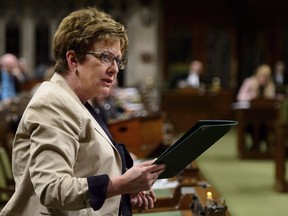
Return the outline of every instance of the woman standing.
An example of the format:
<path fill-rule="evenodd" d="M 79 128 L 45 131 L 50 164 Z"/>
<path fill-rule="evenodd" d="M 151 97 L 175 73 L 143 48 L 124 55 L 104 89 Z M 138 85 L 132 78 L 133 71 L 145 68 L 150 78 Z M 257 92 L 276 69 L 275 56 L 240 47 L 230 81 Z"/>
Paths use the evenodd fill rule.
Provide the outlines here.
<path fill-rule="evenodd" d="M 13 151 L 13 173 L 16 184 L 16 191 L 2 211 L 0 215 L 7 216 L 12 215 L 31 216 L 35 215 L 80 216 L 127 215 L 131 215 L 131 203 L 143 208 L 152 208 L 156 199 L 154 192 L 150 190 L 155 180 L 164 169 L 164 165 L 153 165 L 153 160 L 132 166 L 133 161 L 124 146 L 115 142 L 107 129 L 97 114 L 87 101 L 98 95 L 108 95 L 111 87 L 116 78 L 119 71 L 125 68 L 127 61 L 124 56 L 128 41 L 125 28 L 106 14 L 94 8 L 88 8 L 73 12 L 62 20 L 54 36 L 53 49 L 55 60 L 55 73 L 50 81 L 44 82 L 34 94 L 24 113 L 15 136 Z"/>

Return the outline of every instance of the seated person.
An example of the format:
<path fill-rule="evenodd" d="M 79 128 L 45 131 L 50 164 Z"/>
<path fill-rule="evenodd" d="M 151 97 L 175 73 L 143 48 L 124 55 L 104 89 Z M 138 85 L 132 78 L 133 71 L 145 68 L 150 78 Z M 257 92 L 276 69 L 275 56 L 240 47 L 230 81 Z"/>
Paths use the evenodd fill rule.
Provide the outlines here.
<path fill-rule="evenodd" d="M 122 107 L 116 105 L 115 97 L 114 99 L 113 96 L 103 96 L 99 95 L 99 96 L 94 97 L 91 102 L 93 107 L 102 119 L 106 125 L 108 124 L 109 120 L 113 119 L 117 119 L 124 111 Z"/>
<path fill-rule="evenodd" d="M 272 79 L 271 74 L 271 69 L 268 65 L 264 64 L 258 67 L 254 75 L 250 76 L 251 77 L 246 78 L 241 86 L 239 91 L 237 95 L 237 100 L 240 101 L 250 101 L 253 99 L 260 98 L 264 98 L 271 99 L 275 98 L 276 91 L 275 90 L 275 85 Z"/>
<path fill-rule="evenodd" d="M 172 80 L 171 85 L 170 83 L 170 88 L 184 88 L 189 87 L 197 89 L 203 86 L 204 81 L 203 78 L 203 66 L 202 62 L 198 61 L 199 60 L 195 60 L 191 62 L 189 69 L 189 73 L 182 75 L 178 76 Z"/>
<path fill-rule="evenodd" d="M 0 66 L 1 64 L 0 73 L 0 100 L 8 102 L 14 98 L 20 91 L 20 84 L 21 80 L 19 78 L 21 71 L 18 64 L 18 60 L 16 56 L 15 55 L 10 53 L 5 53 L 0 59 Z"/>
<path fill-rule="evenodd" d="M 276 87 L 276 90 L 277 98 L 282 99 L 287 96 L 288 90 L 287 88 L 288 84 L 288 71 L 285 70 L 285 63 L 282 61 L 277 61 L 274 68 L 273 79 L 275 83 Z"/>
<path fill-rule="evenodd" d="M 263 98 L 270 99 L 274 99 L 276 95 L 275 85 L 273 82 L 271 75 L 271 69 L 268 65 L 264 64 L 259 66 L 256 70 L 255 74 L 245 79 L 238 93 L 237 98 L 238 102 L 250 102 L 251 100 Z M 250 149 L 251 150 L 259 151 L 260 146 L 259 146 L 255 136 L 253 135 L 255 131 L 255 126 L 251 123 L 247 125 L 246 129 L 249 134 L 251 134 L 252 142 Z M 265 123 L 265 118 L 261 124 L 260 122 L 259 129 L 259 137 L 260 141 L 267 141 L 268 136 L 267 133 L 267 127 Z"/>

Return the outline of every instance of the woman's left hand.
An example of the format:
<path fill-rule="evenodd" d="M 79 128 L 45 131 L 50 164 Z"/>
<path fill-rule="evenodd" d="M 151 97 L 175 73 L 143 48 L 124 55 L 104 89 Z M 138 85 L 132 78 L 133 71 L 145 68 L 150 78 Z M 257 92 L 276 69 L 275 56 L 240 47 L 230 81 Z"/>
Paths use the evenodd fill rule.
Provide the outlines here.
<path fill-rule="evenodd" d="M 154 191 L 152 190 L 148 190 L 150 191 L 144 191 L 140 192 L 137 194 L 130 194 L 131 200 L 131 204 L 137 206 L 138 206 L 139 213 L 140 212 L 145 209 L 152 208 L 154 207 L 154 203 L 156 202 L 156 196 Z"/>

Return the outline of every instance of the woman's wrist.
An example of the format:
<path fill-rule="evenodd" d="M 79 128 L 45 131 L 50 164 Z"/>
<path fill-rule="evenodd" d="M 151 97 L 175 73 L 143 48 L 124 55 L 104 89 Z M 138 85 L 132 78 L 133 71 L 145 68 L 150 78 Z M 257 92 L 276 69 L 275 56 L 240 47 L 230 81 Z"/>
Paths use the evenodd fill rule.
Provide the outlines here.
<path fill-rule="evenodd" d="M 128 193 L 124 191 L 123 186 L 125 181 L 123 177 L 122 179 L 122 174 L 121 176 L 110 178 L 109 181 L 107 188 L 107 198 L 114 196 L 123 194 Z"/>

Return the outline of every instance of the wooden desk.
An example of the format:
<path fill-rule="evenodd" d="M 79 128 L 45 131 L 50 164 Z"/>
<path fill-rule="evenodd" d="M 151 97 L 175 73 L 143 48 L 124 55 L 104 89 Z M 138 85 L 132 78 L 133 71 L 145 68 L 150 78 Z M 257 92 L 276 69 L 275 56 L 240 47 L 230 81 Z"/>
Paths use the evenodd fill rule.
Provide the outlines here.
<path fill-rule="evenodd" d="M 243 108 L 235 108 L 235 115 L 239 123 L 237 126 L 237 136 L 238 156 L 239 158 L 262 159 L 268 158 L 272 158 L 274 150 L 274 142 L 275 130 L 274 126 L 275 122 L 279 119 L 280 102 L 276 100 L 260 99 L 251 101 L 249 107 Z M 265 127 L 265 132 L 268 139 L 261 140 L 260 134 L 263 127 Z M 260 142 L 265 142 L 266 149 L 261 149 Z M 251 143 L 248 143 L 248 138 L 245 136 L 250 136 L 251 140 Z M 248 126 L 250 134 L 247 131 Z"/>
<path fill-rule="evenodd" d="M 166 197 L 157 197 L 157 200 L 154 205 L 154 208 L 150 209 L 143 210 L 140 212 L 147 213 L 153 213 L 157 212 L 158 213 L 165 212 L 169 212 L 171 211 L 175 213 L 177 213 L 173 211 L 178 211 L 177 214 L 185 210 L 190 211 L 190 215 L 192 215 L 191 205 L 193 196 L 193 194 L 182 194 L 181 189 L 182 191 L 182 187 L 183 186 L 179 185 L 175 188 L 163 189 L 159 189 L 155 190 L 156 195 L 160 191 L 165 190 L 163 191 L 169 190 L 169 194 L 172 193 Z M 133 215 L 138 212 L 139 212 L 138 208 L 134 205 L 132 208 L 134 214 Z"/>
<path fill-rule="evenodd" d="M 180 177 L 171 178 L 172 181 L 179 180 L 179 185 L 174 188 L 163 189 L 159 189 L 155 190 L 157 196 L 157 200 L 155 204 L 154 208 L 145 210 L 142 211 L 141 215 L 154 216 L 166 215 L 177 216 L 199 216 L 201 212 L 192 212 L 196 210 L 193 205 L 196 204 L 201 208 L 205 208 L 206 204 L 207 192 L 209 191 L 213 193 L 213 197 L 219 198 L 219 194 L 216 189 L 209 184 L 206 180 L 204 176 L 195 162 L 193 162 L 185 168 Z M 138 216 L 137 208 L 133 207 L 133 213 Z M 229 210 L 226 210 L 225 216 L 230 216 Z M 165 190 L 165 193 L 161 192 L 162 196 L 159 196 L 159 191 Z M 220 216 L 214 213 L 213 216 Z M 165 194 L 165 196 L 162 195 Z"/>
<path fill-rule="evenodd" d="M 286 168 L 287 152 L 287 148 L 286 144 L 288 137 L 288 123 L 286 122 L 278 122 L 276 123 L 276 127 L 275 134 L 276 132 L 275 152 L 275 187 L 277 191 L 282 192 L 288 192 L 288 182 L 286 178 Z"/>
<path fill-rule="evenodd" d="M 232 90 L 223 90 L 217 93 L 208 92 L 201 94 L 194 90 L 184 89 L 177 90 L 166 91 L 162 93 L 161 109 L 166 113 L 168 118 L 174 126 L 176 132 L 181 133 L 187 131 L 195 123 L 199 120 L 208 119 L 219 119 L 223 120 L 232 118 L 232 112 L 231 105 L 234 100 L 234 98 Z"/>
<path fill-rule="evenodd" d="M 109 130 L 113 137 L 117 142 L 125 144 L 128 150 L 134 154 L 139 158 L 146 158 L 160 145 L 163 140 L 162 128 L 163 124 L 163 119 L 161 115 L 152 115 L 154 116 L 137 117 L 123 120 L 119 120 L 108 124 Z"/>

